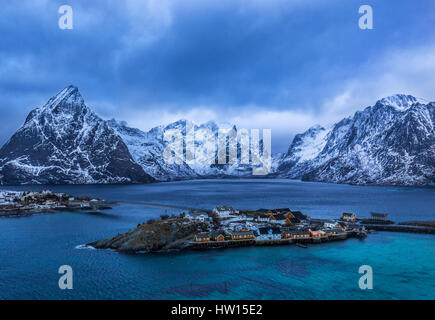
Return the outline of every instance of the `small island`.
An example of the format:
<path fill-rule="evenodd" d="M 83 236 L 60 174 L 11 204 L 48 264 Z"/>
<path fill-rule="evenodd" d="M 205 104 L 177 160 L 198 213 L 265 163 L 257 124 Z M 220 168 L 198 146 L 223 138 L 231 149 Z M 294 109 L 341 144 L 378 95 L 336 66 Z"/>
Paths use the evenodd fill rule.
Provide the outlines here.
<path fill-rule="evenodd" d="M 95 199 L 88 196 L 77 197 L 69 195 L 65 193 L 55 193 L 49 190 L 43 190 L 38 192 L 34 191 L 22 191 L 0 190 L 0 217 L 18 217 L 41 213 L 47 213 L 61 211 L 73 211 L 84 210 L 94 212 L 99 212 L 99 210 L 110 209 L 109 203 L 101 199 Z"/>
<path fill-rule="evenodd" d="M 332 220 L 312 219 L 299 211 L 293 211 L 288 208 L 248 210 L 237 210 L 227 206 L 219 206 L 211 210 L 192 210 L 187 213 L 170 216 L 166 214 L 161 215 L 161 219 L 148 221 L 138 225 L 134 230 L 107 239 L 99 240 L 86 245 L 98 249 L 112 249 L 124 252 L 166 252 L 172 250 L 223 248 L 249 246 L 295 244 L 304 248 L 307 243 L 319 243 L 346 239 L 350 237 L 365 238 L 368 231 L 364 225 L 355 224 L 356 220 L 348 219 L 348 214 L 344 214 L 340 219 Z"/>
<path fill-rule="evenodd" d="M 370 217 L 358 218 L 355 213 L 343 213 L 335 219 L 320 219 L 312 218 L 301 212 L 287 208 L 247 210 L 238 210 L 228 206 L 218 206 L 211 210 L 195 209 L 184 208 L 188 211 L 177 215 L 162 214 L 159 219 L 152 219 L 137 225 L 135 229 L 106 239 L 95 241 L 85 245 L 98 249 L 112 249 L 123 252 L 146 253 L 188 249 L 201 249 L 226 248 L 248 246 L 285 245 L 294 244 L 303 248 L 310 243 L 321 243 L 356 238 L 364 239 L 371 231 L 388 231 L 435 234 L 435 221 L 414 221 L 395 223 L 389 219 L 387 213 L 376 213 L 372 212 Z M 88 196 L 72 196 L 65 193 L 56 193 L 49 190 L 35 191 L 22 191 L 0 190 L 0 217 L 19 217 L 42 213 L 85 211 L 98 214 L 100 210 L 111 209 L 109 204 L 113 204 L 99 198 L 95 199 Z M 159 205 L 152 205 L 157 206 L 179 208 L 183 207 Z"/>

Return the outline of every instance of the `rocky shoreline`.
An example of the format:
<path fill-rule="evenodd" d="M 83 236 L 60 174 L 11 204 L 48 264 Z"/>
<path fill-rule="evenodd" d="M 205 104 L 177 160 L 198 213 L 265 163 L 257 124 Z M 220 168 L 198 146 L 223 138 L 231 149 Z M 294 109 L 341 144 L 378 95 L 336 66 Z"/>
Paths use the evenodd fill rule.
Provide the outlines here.
<path fill-rule="evenodd" d="M 162 220 L 155 221 L 151 220 L 146 223 L 137 225 L 135 229 L 122 234 L 109 238 L 92 242 L 86 245 L 98 249 L 113 249 L 122 252 L 164 252 L 183 249 L 187 246 L 187 241 L 193 238 L 195 233 L 199 230 L 206 230 L 206 225 L 203 223 L 192 223 L 186 219 L 181 218 L 166 221 Z"/>

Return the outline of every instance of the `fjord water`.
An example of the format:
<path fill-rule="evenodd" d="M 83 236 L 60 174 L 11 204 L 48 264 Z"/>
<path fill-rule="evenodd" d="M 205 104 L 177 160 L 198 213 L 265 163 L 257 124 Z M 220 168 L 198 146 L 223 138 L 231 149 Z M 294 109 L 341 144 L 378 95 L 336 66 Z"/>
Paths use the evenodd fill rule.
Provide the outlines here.
<path fill-rule="evenodd" d="M 32 186 L 8 187 L 17 190 L 38 190 L 46 188 L 75 195 L 89 195 L 123 202 L 113 208 L 100 214 L 81 212 L 66 212 L 18 218 L 0 218 L 0 299 L 435 299 L 435 235 L 378 232 L 371 234 L 364 240 L 350 239 L 345 241 L 311 245 L 306 249 L 294 246 L 258 247 L 159 254 L 122 254 L 109 250 L 77 249 L 78 245 L 122 233 L 151 218 L 156 218 L 162 213 L 177 213 L 181 210 L 132 204 L 127 202 L 139 202 L 208 209 L 224 204 L 243 209 L 286 207 L 320 218 L 336 218 L 344 211 L 356 212 L 358 216 L 368 216 L 371 211 L 388 212 L 391 219 L 396 221 L 419 220 L 435 220 L 435 188 L 349 186 L 284 180 L 227 179 L 223 180 L 202 180 L 140 185 Z M 70 265 L 74 272 L 74 288 L 70 290 L 59 290 L 57 269 L 62 265 Z M 373 269 L 373 290 L 361 290 L 358 285 L 360 265 L 370 265 Z"/>

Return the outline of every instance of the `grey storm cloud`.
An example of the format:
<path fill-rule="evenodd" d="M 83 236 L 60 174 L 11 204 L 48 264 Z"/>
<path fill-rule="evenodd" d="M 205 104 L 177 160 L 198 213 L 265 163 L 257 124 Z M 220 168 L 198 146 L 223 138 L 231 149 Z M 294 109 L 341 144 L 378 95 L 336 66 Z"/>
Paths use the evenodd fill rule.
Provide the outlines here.
<path fill-rule="evenodd" d="M 66 85 L 73 84 L 79 87 L 88 104 L 104 117 L 121 117 L 144 129 L 163 121 L 172 121 L 179 117 L 215 117 L 216 121 L 237 121 L 241 125 L 273 128 L 281 149 L 288 144 L 293 134 L 319 122 L 328 123 L 372 103 L 383 94 L 393 94 L 402 89 L 417 95 L 427 95 L 428 89 L 413 82 L 399 81 L 400 76 L 406 74 L 412 79 L 428 79 L 433 72 L 433 56 L 424 52 L 435 43 L 431 23 L 435 11 L 432 1 L 421 1 L 418 6 L 411 0 L 396 1 L 394 6 L 380 1 L 374 1 L 375 29 L 365 33 L 357 27 L 359 1 L 283 1 L 225 1 L 163 1 L 74 1 L 69 4 L 73 7 L 74 30 L 58 29 L 59 7 L 64 1 L 27 1 L 13 2 L 1 0 L 0 23 L 0 108 L 3 118 L 10 120 L 0 130 L 0 141 L 4 142 L 22 123 L 30 110 L 43 104 Z M 410 58 L 425 56 L 428 66 L 422 67 L 419 59 Z"/>

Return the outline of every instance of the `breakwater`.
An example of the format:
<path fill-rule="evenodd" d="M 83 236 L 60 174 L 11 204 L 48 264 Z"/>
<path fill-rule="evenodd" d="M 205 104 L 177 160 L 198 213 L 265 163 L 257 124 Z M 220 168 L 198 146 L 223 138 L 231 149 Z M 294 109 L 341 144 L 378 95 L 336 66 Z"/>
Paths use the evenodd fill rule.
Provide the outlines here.
<path fill-rule="evenodd" d="M 435 234 L 435 228 L 431 227 L 421 226 L 399 225 L 385 225 L 373 224 L 369 225 L 368 223 L 368 225 L 364 225 L 365 228 L 369 230 L 380 231 L 402 232 L 414 233 Z"/>

